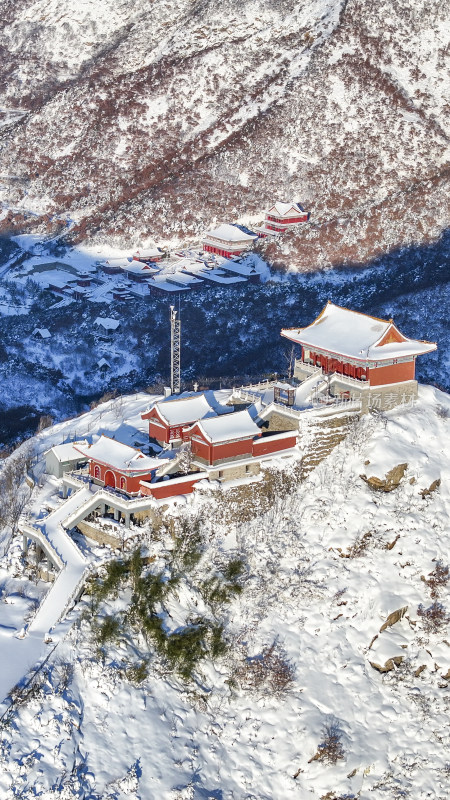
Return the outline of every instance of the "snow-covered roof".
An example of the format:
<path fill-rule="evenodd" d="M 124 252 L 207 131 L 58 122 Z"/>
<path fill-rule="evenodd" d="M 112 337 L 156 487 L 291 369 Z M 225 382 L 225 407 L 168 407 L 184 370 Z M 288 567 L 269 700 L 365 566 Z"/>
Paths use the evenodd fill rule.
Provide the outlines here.
<path fill-rule="evenodd" d="M 246 282 L 246 278 L 239 276 L 234 276 L 229 274 L 222 269 L 218 268 L 213 269 L 205 268 L 200 270 L 196 273 L 199 277 L 204 278 L 213 282 L 216 283 L 228 285 Z"/>
<path fill-rule="evenodd" d="M 164 273 L 173 272 L 177 272 L 183 270 L 191 271 L 199 268 L 200 266 L 205 264 L 207 254 L 205 254 L 198 258 L 182 257 L 177 257 L 174 260 L 167 262 L 164 268 Z"/>
<path fill-rule="evenodd" d="M 251 265 L 243 263 L 238 263 L 232 260 L 227 260 L 222 264 L 222 268 L 228 272 L 245 277 L 249 277 L 260 274 L 256 269 L 254 265 Z"/>
<path fill-rule="evenodd" d="M 280 335 L 305 346 L 360 360 L 378 361 L 406 356 L 411 356 L 431 352 L 437 348 L 435 343 L 410 339 L 402 335 L 391 320 L 387 321 L 358 312 L 343 308 L 329 302 L 312 324 L 304 328 L 282 330 Z"/>
<path fill-rule="evenodd" d="M 74 442 L 69 442 L 52 447 L 47 452 L 52 452 L 58 461 L 58 462 L 63 463 L 70 461 L 80 460 L 81 451 L 76 448 L 81 447 L 88 446 L 88 440 L 81 440 Z"/>
<path fill-rule="evenodd" d="M 246 438 L 260 434 L 261 432 L 259 428 L 252 418 L 247 410 L 244 410 L 209 419 L 203 419 L 197 423 L 208 440 L 213 443 Z"/>
<path fill-rule="evenodd" d="M 108 265 L 117 268 L 121 268 L 128 267 L 131 262 L 132 258 L 121 257 L 116 258 L 110 258 L 103 262 L 101 262 L 101 266 Z"/>
<path fill-rule="evenodd" d="M 165 464 L 170 459 L 164 459 L 147 456 L 137 449 L 119 442 L 104 435 L 102 435 L 94 444 L 86 446 L 77 445 L 76 448 L 81 453 L 88 458 L 100 462 L 123 472 L 142 473 L 147 473 Z"/>
<path fill-rule="evenodd" d="M 103 327 L 106 330 L 115 330 L 120 326 L 120 321 L 115 319 L 104 317 L 106 318 L 97 317 L 93 324 Z"/>
<path fill-rule="evenodd" d="M 53 270 L 41 273 L 42 280 L 46 282 L 49 286 L 53 286 L 59 288 L 63 288 L 69 285 L 77 282 L 77 277 L 70 273 L 65 271 L 59 270 Z"/>
<path fill-rule="evenodd" d="M 220 225 L 219 227 L 206 233 L 205 238 L 209 238 L 218 239 L 224 241 L 250 243 L 257 237 L 254 235 L 250 235 L 245 233 L 237 227 L 231 224 L 225 224 Z"/>
<path fill-rule="evenodd" d="M 155 273 L 159 272 L 159 269 L 145 263 L 145 262 L 134 259 L 126 265 L 121 268 L 125 269 L 128 273 L 138 274 L 151 275 Z"/>
<path fill-rule="evenodd" d="M 189 287 L 169 282 L 163 275 L 159 275 L 154 277 L 153 276 L 148 279 L 148 284 L 151 289 L 154 288 L 162 290 L 169 293 L 188 291 Z"/>
<path fill-rule="evenodd" d="M 304 212 L 303 208 L 298 204 L 294 203 L 277 202 L 265 213 L 270 214 L 275 214 L 282 217 L 291 216 L 297 216 L 299 212 L 302 213 Z"/>
<path fill-rule="evenodd" d="M 158 248 L 151 248 L 147 249 L 141 249 L 136 251 L 132 256 L 137 259 L 144 258 L 144 259 L 159 258 L 163 255 L 163 251 Z"/>
<path fill-rule="evenodd" d="M 218 414 L 209 403 L 203 394 L 180 399 L 169 398 L 154 405 L 160 415 L 164 418 L 169 425 L 181 425 L 191 423 L 195 421 L 209 417 L 214 417 Z"/>
<path fill-rule="evenodd" d="M 42 339 L 47 339 L 51 337 L 51 335 L 48 329 L 39 328 L 35 328 L 33 332 L 33 336 L 39 335 Z"/>
<path fill-rule="evenodd" d="M 198 285 L 204 282 L 199 278 L 197 278 L 185 272 L 175 272 L 167 275 L 167 281 L 171 282 L 185 286 L 191 286 Z"/>

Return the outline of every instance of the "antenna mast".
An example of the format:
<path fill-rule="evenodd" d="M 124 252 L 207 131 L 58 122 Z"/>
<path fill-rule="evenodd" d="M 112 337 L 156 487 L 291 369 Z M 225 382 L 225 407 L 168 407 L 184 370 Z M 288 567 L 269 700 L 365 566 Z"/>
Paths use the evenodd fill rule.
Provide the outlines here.
<path fill-rule="evenodd" d="M 171 338 L 171 394 L 179 394 L 181 391 L 181 377 L 180 360 L 181 338 L 181 322 L 179 318 L 177 318 L 177 312 L 173 306 L 170 306 Z"/>

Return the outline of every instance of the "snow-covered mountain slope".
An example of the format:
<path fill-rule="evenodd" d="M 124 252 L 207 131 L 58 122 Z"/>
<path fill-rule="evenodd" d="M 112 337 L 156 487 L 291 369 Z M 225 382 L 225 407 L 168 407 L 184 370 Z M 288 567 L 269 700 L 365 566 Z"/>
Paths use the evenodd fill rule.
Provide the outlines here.
<path fill-rule="evenodd" d="M 273 249 L 273 260 L 290 260 L 298 267 L 363 259 L 399 244 L 433 238 L 449 224 L 448 190 L 449 134 L 448 23 L 446 5 L 422 0 L 372 3 L 367 0 L 310 0 L 300 5 L 292 0 L 213 3 L 209 0 L 157 0 L 150 6 L 142 0 L 129 4 L 106 1 L 96 3 L 29 0 L 19 5 L 5 4 L 0 83 L 4 127 L 1 138 L 0 173 L 8 177 L 3 194 L 8 206 L 39 214 L 27 220 L 13 212 L 3 220 L 4 229 L 16 225 L 42 231 L 51 224 L 46 214 L 69 215 L 77 224 L 71 235 L 143 244 L 153 239 L 176 242 L 194 237 L 216 220 L 260 219 L 266 204 L 277 198 L 302 200 L 311 208 L 314 226 L 306 227 L 301 237 Z"/>
<path fill-rule="evenodd" d="M 126 582 L 116 598 L 112 593 L 101 608 L 123 620 L 120 636 L 99 650 L 89 623 L 94 607 L 87 596 L 80 606 L 88 612 L 57 647 L 29 692 L 4 719 L 0 753 L 2 798 L 43 796 L 46 800 L 79 797 L 107 800 L 166 798 L 170 800 L 287 800 L 291 798 L 381 800 L 399 798 L 446 800 L 450 793 L 448 715 L 448 690 L 450 675 L 448 554 L 449 550 L 450 474 L 446 451 L 450 422 L 449 396 L 423 386 L 415 407 L 367 417 L 350 429 L 347 439 L 300 485 L 288 471 L 275 494 L 258 492 L 259 483 L 224 490 L 171 509 L 189 532 L 199 518 L 203 549 L 200 561 L 193 559 L 159 610 L 169 631 L 208 612 L 204 586 L 234 558 L 242 561 L 241 593 L 214 605 L 214 621 L 223 624 L 229 651 L 216 658 L 203 660 L 187 684 L 138 636 L 131 645 L 129 624 L 121 614 L 131 605 L 132 591 Z M 282 663 L 290 665 L 291 684 L 285 692 L 277 692 L 269 677 L 256 687 L 246 658 L 263 654 L 274 641 Z M 151 560 L 148 570 L 171 578 L 175 540 L 163 526 L 157 531 L 139 529 Z M 15 540 L 3 565 L 4 597 L 9 605 L 18 602 L 11 567 L 20 573 L 19 542 Z M 360 476 L 381 478 L 402 463 L 400 484 L 391 492 L 376 492 Z M 148 676 L 138 686 L 128 670 L 146 655 Z M 330 740 L 335 742 L 336 763 L 329 763 Z M 54 435 L 51 430 L 42 433 L 41 446 Z M 435 616 L 426 612 L 435 601 L 439 608 Z M 385 674 L 371 664 L 392 667 Z M 135 413 L 137 400 L 132 400 L 129 414 Z"/>

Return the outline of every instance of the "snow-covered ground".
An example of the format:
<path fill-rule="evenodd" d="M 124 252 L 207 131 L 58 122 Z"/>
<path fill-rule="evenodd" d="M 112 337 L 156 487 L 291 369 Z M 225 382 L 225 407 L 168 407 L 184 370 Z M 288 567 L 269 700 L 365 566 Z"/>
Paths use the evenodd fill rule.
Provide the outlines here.
<path fill-rule="evenodd" d="M 214 607 L 215 620 L 223 624 L 229 650 L 217 659 L 201 661 L 191 682 L 184 683 L 142 638 L 133 651 L 125 634 L 99 657 L 88 620 L 80 620 L 80 611 L 91 608 L 88 596 L 72 614 L 53 653 L 47 644 L 49 659 L 29 696 L 7 713 L 2 731 L 0 793 L 6 800 L 16 796 L 52 798 L 133 798 L 274 800 L 280 798 L 432 798 L 443 800 L 450 794 L 450 738 L 448 734 L 448 687 L 450 679 L 449 582 L 431 583 L 439 561 L 447 567 L 449 546 L 450 472 L 447 454 L 450 429 L 450 397 L 424 385 L 415 407 L 367 417 L 352 425 L 346 440 L 302 483 L 278 491 L 268 506 L 257 489 L 238 487 L 197 494 L 190 502 L 170 508 L 172 519 L 201 520 L 202 558 L 185 573 L 160 610 L 165 626 L 172 631 L 206 609 L 202 585 L 235 557 L 243 560 L 242 593 Z M 260 654 L 275 641 L 281 659 L 292 667 L 293 685 L 277 695 L 268 682 L 251 690 L 238 678 L 245 658 Z M 108 428 L 130 432 L 149 396 L 136 396 L 123 404 L 120 417 L 107 405 L 75 422 L 83 436 L 97 412 Z M 175 541 L 163 527 L 157 534 L 144 527 L 140 536 L 147 554 L 155 556 L 150 571 L 169 570 Z M 11 618 L 14 581 L 23 586 L 15 540 L 4 558 L 2 578 L 7 583 L 10 601 L 0 605 L 6 624 L 19 628 L 22 600 Z M 407 464 L 399 485 L 391 492 L 374 491 L 360 476 L 381 478 L 399 464 Z M 334 765 L 319 757 L 326 727 L 337 735 L 340 757 Z M 148 656 L 148 675 L 139 686 L 127 679 L 125 673 L 139 653 Z M 125 585 L 116 599 L 109 597 L 103 610 L 117 615 L 129 606 L 131 594 Z M 446 613 L 437 623 L 417 611 L 431 607 L 434 590 Z M 42 433 L 40 447 L 60 439 L 64 427 Z M 407 608 L 404 618 L 380 632 L 390 613 Z M 383 666 L 391 657 L 397 660 L 391 671 L 380 673 L 370 662 Z M 64 423 L 67 434 L 75 423 Z"/>

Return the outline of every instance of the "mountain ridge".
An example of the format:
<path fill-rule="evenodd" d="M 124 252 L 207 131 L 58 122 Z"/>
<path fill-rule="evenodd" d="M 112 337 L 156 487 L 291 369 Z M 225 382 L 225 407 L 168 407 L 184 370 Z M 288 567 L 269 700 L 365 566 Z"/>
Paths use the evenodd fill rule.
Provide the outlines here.
<path fill-rule="evenodd" d="M 28 185 L 13 184 L 4 188 L 3 231 L 24 224 L 9 208 L 23 208 L 38 215 L 28 223 L 29 230 L 59 230 L 48 216 L 65 216 L 73 222 L 67 234 L 69 242 L 99 241 L 141 246 L 154 241 L 175 246 L 197 240 L 215 222 L 262 218 L 264 208 L 274 199 L 302 199 L 311 211 L 311 220 L 321 228 L 319 245 L 310 248 L 316 234 L 305 225 L 287 248 L 284 241 L 269 245 L 274 261 L 312 269 L 348 261 L 363 262 L 394 247 L 435 240 L 450 223 L 448 192 L 450 97 L 445 9 L 421 1 L 371 4 L 364 0 L 310 2 L 300 10 L 289 0 L 273 9 L 262 0 L 255 0 L 242 6 L 228 1 L 218 9 L 212 3 L 156 2 L 150 14 L 139 2 L 130 13 L 122 5 L 111 11 L 111 24 L 104 17 L 112 5 L 104 1 L 95 12 L 82 4 L 82 30 L 87 32 L 79 53 L 40 67 L 43 86 L 53 80 L 53 93 L 37 111 L 37 77 L 30 81 L 30 101 L 13 70 L 1 104 L 25 115 L 1 133 L 0 173 L 21 175 Z M 15 48 L 22 47 L 25 75 L 33 74 L 34 62 L 29 50 L 32 36 L 21 28 L 19 12 L 13 22 Z M 330 242 L 324 229 L 335 216 L 346 218 L 349 241 Z M 46 29 L 46 47 L 65 53 L 60 33 Z M 380 203 L 385 210 L 380 226 L 376 218 Z M 42 2 L 28 3 L 30 11 L 42 8 Z M 52 5 L 54 16 L 63 5 L 57 0 Z M 415 208 L 408 208 L 409 192 L 413 192 Z M 3 87 L 11 63 L 3 66 Z M 367 218 L 367 225 L 359 221 L 362 207 Z"/>

